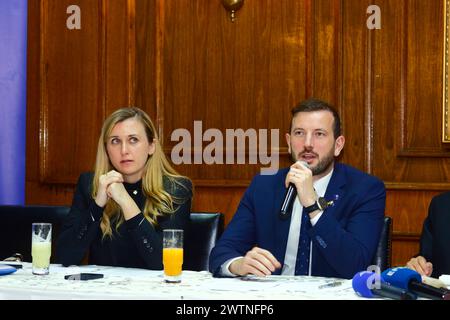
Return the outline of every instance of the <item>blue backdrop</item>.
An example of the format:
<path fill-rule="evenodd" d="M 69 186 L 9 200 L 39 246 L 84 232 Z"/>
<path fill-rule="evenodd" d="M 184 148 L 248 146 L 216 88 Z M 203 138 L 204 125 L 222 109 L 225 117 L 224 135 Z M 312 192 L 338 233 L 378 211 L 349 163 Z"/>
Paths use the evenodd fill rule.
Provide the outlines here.
<path fill-rule="evenodd" d="M 24 204 L 25 194 L 25 144 L 26 122 L 26 58 L 27 26 L 27 0 L 0 0 L 0 204 Z"/>

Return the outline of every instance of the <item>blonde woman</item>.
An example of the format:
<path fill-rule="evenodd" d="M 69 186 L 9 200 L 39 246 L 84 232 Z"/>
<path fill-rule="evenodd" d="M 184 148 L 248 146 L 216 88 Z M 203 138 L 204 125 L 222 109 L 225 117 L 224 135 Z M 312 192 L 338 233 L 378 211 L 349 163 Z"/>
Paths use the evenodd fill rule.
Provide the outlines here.
<path fill-rule="evenodd" d="M 156 269 L 162 269 L 162 229 L 184 229 L 189 221 L 192 192 L 192 185 L 189 179 L 180 175 L 171 167 L 162 150 L 155 128 L 148 115 L 137 107 L 118 109 L 105 120 L 98 143 L 97 155 L 94 173 L 83 173 L 79 178 L 71 209 L 59 237 L 57 247 L 57 255 L 59 262 L 66 266 L 80 264 L 87 253 L 89 264 Z"/>

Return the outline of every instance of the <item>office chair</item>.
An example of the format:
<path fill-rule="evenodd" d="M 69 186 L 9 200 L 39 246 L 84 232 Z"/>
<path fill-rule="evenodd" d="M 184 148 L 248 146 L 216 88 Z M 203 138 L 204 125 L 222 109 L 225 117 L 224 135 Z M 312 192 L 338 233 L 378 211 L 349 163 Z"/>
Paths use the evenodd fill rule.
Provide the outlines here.
<path fill-rule="evenodd" d="M 385 216 L 384 219 L 379 242 L 377 247 L 375 256 L 371 264 L 378 266 L 381 272 L 391 267 L 392 257 L 392 237 L 393 223 L 391 217 Z"/>
<path fill-rule="evenodd" d="M 70 207 L 62 206 L 20 206 L 0 205 L 0 222 L 2 226 L 2 232 L 0 232 L 0 260 L 10 257 L 19 252 L 23 257 L 23 261 L 31 262 L 31 225 L 35 222 L 43 222 L 52 223 L 52 251 L 51 262 L 54 263 L 55 255 L 54 248 L 62 225 L 65 218 L 69 214 Z"/>
<path fill-rule="evenodd" d="M 34 222 L 45 222 L 52 223 L 52 251 L 51 262 L 55 264 L 55 253 L 56 243 L 63 223 L 70 210 L 70 207 L 64 206 L 16 206 L 0 205 L 0 220 L 3 228 L 0 234 L 0 260 L 13 256 L 17 253 L 20 253 L 24 261 L 31 262 L 31 224 Z M 208 270 L 209 254 L 218 239 L 224 230 L 224 223 L 223 214 L 219 213 L 191 213 L 190 218 L 190 223 L 185 233 L 184 246 L 184 260 L 183 269 L 197 271 Z"/>
<path fill-rule="evenodd" d="M 208 270 L 209 260 L 209 255 L 211 251 L 224 229 L 224 221 L 222 213 L 196 213 L 192 212 L 190 216 L 191 223 L 185 233 L 184 246 L 184 257 L 183 270 L 190 270 L 197 271 Z"/>

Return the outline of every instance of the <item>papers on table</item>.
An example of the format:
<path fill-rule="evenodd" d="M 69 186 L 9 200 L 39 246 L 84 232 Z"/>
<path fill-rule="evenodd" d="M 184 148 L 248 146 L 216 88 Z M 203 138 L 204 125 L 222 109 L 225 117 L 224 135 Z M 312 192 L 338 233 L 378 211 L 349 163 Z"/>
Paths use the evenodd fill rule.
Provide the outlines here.
<path fill-rule="evenodd" d="M 229 292 L 230 294 L 234 292 L 245 292 L 255 297 L 259 296 L 259 294 L 270 294 L 272 299 L 286 299 L 288 295 L 292 299 L 310 298 L 311 299 L 339 299 L 344 296 L 348 297 L 354 295 L 355 300 L 357 297 L 352 288 L 351 280 L 330 278 L 325 280 L 323 278 L 304 276 L 268 276 L 264 277 L 246 276 L 247 277 L 229 278 L 213 278 L 208 281 L 201 284 L 201 289 L 217 292 Z"/>
<path fill-rule="evenodd" d="M 31 263 L 24 263 L 23 268 L 8 276 L 0 277 L 0 299 L 134 299 L 167 299 L 176 300 L 180 299 L 223 300 L 260 300 L 337 299 L 362 299 L 354 293 L 351 284 L 351 280 L 304 276 L 268 276 L 263 278 L 251 276 L 240 278 L 215 278 L 208 272 L 183 271 L 181 284 L 168 284 L 163 281 L 163 272 L 152 270 L 98 266 L 83 266 L 63 267 L 59 265 L 50 265 L 50 274 L 46 276 L 38 276 L 31 274 Z M 80 273 L 97 273 L 104 274 L 103 278 L 86 281 L 73 281 L 65 280 L 63 276 Z"/>
<path fill-rule="evenodd" d="M 449 290 L 450 288 L 450 275 L 444 274 L 440 276 L 439 279 L 440 280 L 446 285 Z"/>

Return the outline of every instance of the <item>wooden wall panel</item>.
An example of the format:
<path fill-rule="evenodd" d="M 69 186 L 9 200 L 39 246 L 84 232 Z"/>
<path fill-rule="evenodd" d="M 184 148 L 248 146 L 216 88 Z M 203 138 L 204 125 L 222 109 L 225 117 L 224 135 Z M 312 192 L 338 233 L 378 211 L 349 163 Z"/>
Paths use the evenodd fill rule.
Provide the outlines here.
<path fill-rule="evenodd" d="M 320 0 L 312 2 L 313 9 L 312 9 L 310 26 L 307 35 L 309 39 L 308 43 L 307 51 L 313 58 L 311 62 L 308 66 L 310 70 L 308 74 L 311 79 L 311 87 L 307 92 L 307 96 L 319 97 L 324 100 L 334 103 L 337 107 L 341 106 L 342 92 L 341 80 L 342 74 L 342 26 L 341 5 L 339 1 Z"/>
<path fill-rule="evenodd" d="M 160 44 L 156 42 L 157 36 L 157 25 L 160 24 L 157 3 L 156 1 L 140 0 L 136 0 L 135 9 L 135 42 L 136 46 L 135 57 L 135 66 L 136 82 L 135 86 L 136 90 L 135 105 L 140 107 L 147 111 L 149 115 L 154 122 L 158 129 L 162 129 L 163 118 L 159 118 L 157 112 L 157 106 L 161 103 L 158 99 L 161 91 L 160 86 L 159 77 L 157 77 L 157 72 L 160 68 L 159 64 L 160 58 L 156 59 L 160 49 Z"/>
<path fill-rule="evenodd" d="M 402 181 L 395 177 L 399 163 L 397 144 L 402 126 L 400 111 L 404 102 L 404 75 L 402 71 L 405 56 L 401 50 L 406 39 L 404 32 L 405 11 L 403 2 L 387 0 L 379 4 L 382 11 L 382 29 L 373 31 L 370 43 L 373 53 L 370 54 L 371 60 L 371 71 L 368 78 L 371 93 L 369 103 L 371 107 L 372 121 L 371 153 L 372 161 L 371 172 L 385 181 Z"/>
<path fill-rule="evenodd" d="M 220 212 L 225 213 L 225 224 L 228 224 L 237 208 L 244 192 L 247 186 L 239 187 L 232 187 L 228 188 L 220 187 L 209 187 L 196 187 L 194 191 L 193 211 L 204 212 Z"/>
<path fill-rule="evenodd" d="M 441 149 L 441 127 L 436 125 L 436 121 L 427 121 L 432 120 L 442 119 L 441 105 L 442 81 L 437 81 L 436 77 L 442 75 L 442 63 L 443 41 L 435 41 L 442 36 L 443 28 L 443 7 L 430 5 L 422 1 L 408 1 L 405 6 L 407 21 L 406 29 L 404 35 L 406 37 L 404 50 L 406 57 L 403 68 L 406 74 L 405 83 L 406 88 L 405 95 L 405 103 L 403 113 L 404 118 L 400 120 L 404 123 L 401 142 L 402 153 L 408 153 L 412 157 L 424 155 L 429 157 Z M 430 181 L 438 181 L 444 177 L 438 173 L 429 177 Z M 417 134 L 418 131 L 427 134 Z M 414 174 L 410 170 L 408 174 Z"/>
<path fill-rule="evenodd" d="M 101 42 L 102 38 L 101 21 L 101 7 L 98 2 L 92 4 L 89 0 L 79 1 L 79 5 L 84 8 L 83 13 L 83 28 L 79 30 L 69 30 L 66 26 L 66 8 L 73 2 L 64 1 L 41 1 L 41 35 L 40 86 L 41 90 L 40 123 L 40 169 L 41 181 L 45 183 L 71 183 L 86 166 L 83 162 L 78 162 L 79 157 L 91 163 L 94 159 L 91 151 L 96 145 L 95 138 L 98 134 L 102 115 L 101 110 L 97 107 L 102 98 L 102 61 Z M 69 157 L 62 159 L 60 155 L 78 155 Z"/>
<path fill-rule="evenodd" d="M 126 105 L 138 105 L 148 112 L 157 126 L 168 156 L 176 142 L 171 141 L 171 133 L 178 128 L 187 128 L 194 135 L 193 121 L 202 121 L 202 129 L 217 128 L 225 135 L 225 129 L 279 129 L 279 144 L 280 166 L 290 165 L 283 134 L 289 129 L 290 109 L 302 99 L 313 96 L 333 102 L 341 113 L 346 143 L 342 161 L 380 177 L 387 185 L 387 214 L 394 218 L 394 264 L 404 264 L 418 249 L 418 240 L 430 200 L 435 195 L 450 188 L 450 146 L 441 143 L 442 94 L 443 0 L 376 0 L 381 12 L 381 30 L 370 30 L 366 28 L 367 7 L 374 3 L 368 0 L 246 0 L 233 24 L 219 0 L 157 0 L 73 1 L 29 0 L 28 92 L 27 133 L 27 165 L 26 202 L 30 204 L 69 204 L 78 173 L 92 168 L 100 126 L 105 116 L 117 108 Z M 250 164 L 246 157 L 246 164 L 187 164 L 176 166 L 179 171 L 192 178 L 196 186 L 193 211 L 220 211 L 226 214 L 226 223 L 230 220 L 248 183 L 262 165 Z M 82 14 L 82 29 L 70 31 L 65 28 L 66 8 L 70 4 L 79 4 Z"/>
<path fill-rule="evenodd" d="M 245 130 L 253 128 L 281 129 L 280 144 L 285 152 L 284 133 L 289 126 L 289 110 L 298 101 L 304 97 L 308 80 L 306 76 L 306 18 L 309 14 L 309 1 L 248 1 L 242 9 L 236 22 L 232 23 L 219 1 L 182 1 L 164 2 L 163 19 L 163 61 L 162 74 L 164 110 L 164 144 L 170 148 L 177 143 L 170 140 L 171 132 L 177 128 L 185 128 L 194 133 L 193 121 L 201 121 L 203 132 L 210 128 L 217 128 L 225 135 L 226 129 L 241 128 Z M 184 173 L 201 183 L 212 180 L 221 180 L 231 182 L 243 179 L 248 182 L 259 168 L 253 166 L 231 165 L 191 165 L 181 167 Z"/>
<path fill-rule="evenodd" d="M 431 197 L 450 188 L 448 181 L 449 154 L 446 146 L 441 143 L 442 94 L 443 10 L 443 1 L 387 1 L 377 2 L 382 11 L 382 29 L 374 32 L 371 75 L 370 79 L 372 90 L 371 101 L 373 133 L 371 151 L 373 158 L 373 173 L 384 180 L 388 189 L 387 206 L 386 213 L 394 217 L 394 250 L 393 261 L 396 265 L 405 263 L 412 255 L 418 252 L 418 242 Z"/>
<path fill-rule="evenodd" d="M 341 37 L 342 45 L 340 53 L 342 66 L 342 75 L 339 82 L 342 87 L 342 95 L 341 100 L 336 103 L 339 108 L 346 138 L 346 144 L 343 154 L 342 161 L 349 163 L 362 170 L 370 171 L 370 132 L 371 128 L 369 124 L 370 114 L 370 107 L 367 100 L 369 86 L 367 86 L 368 58 L 370 54 L 368 50 L 367 44 L 369 32 L 365 26 L 366 16 L 362 14 L 366 9 L 368 5 L 368 1 L 351 0 L 349 1 L 342 1 L 340 14 L 342 19 L 342 28 Z"/>
<path fill-rule="evenodd" d="M 105 109 L 105 117 L 120 107 L 130 106 L 135 104 L 136 88 L 136 62 L 135 64 L 136 50 L 135 45 L 136 41 L 135 32 L 135 10 L 134 1 L 127 1 L 123 0 L 115 1 L 105 1 L 101 1 L 103 8 L 104 22 L 102 26 L 105 35 L 102 44 L 105 59 L 103 72 L 105 85 L 104 101 Z"/>
<path fill-rule="evenodd" d="M 407 257 L 411 257 L 419 252 L 419 241 L 422 228 L 423 222 L 428 212 L 428 207 L 430 199 L 442 191 L 397 190 L 389 189 L 386 205 L 386 215 L 393 217 L 393 265 L 401 265 L 408 261 Z"/>
<path fill-rule="evenodd" d="M 120 107 L 134 104 L 136 95 L 136 59 L 135 2 L 126 0 L 114 1 L 66 1 L 37 0 L 29 2 L 29 28 L 27 128 L 27 170 L 26 203 L 69 204 L 72 197 L 74 184 L 81 172 L 92 170 L 94 164 L 98 138 L 105 116 Z M 81 16 L 81 30 L 70 30 L 66 27 L 67 7 L 74 4 L 80 6 Z"/>

